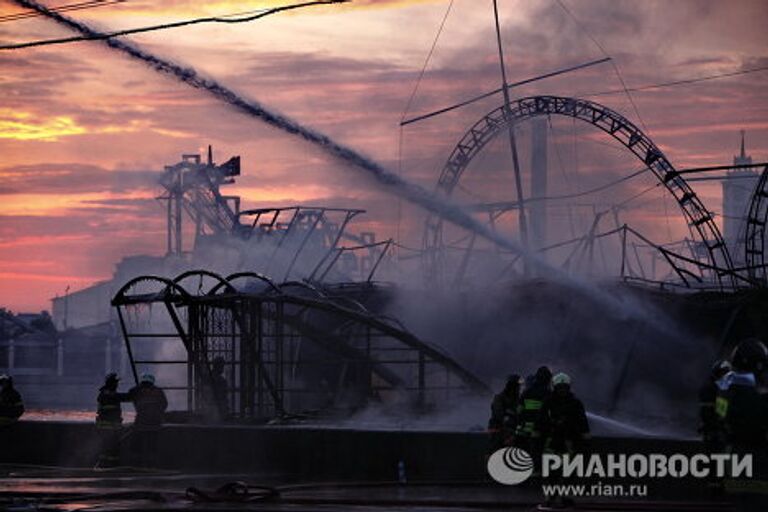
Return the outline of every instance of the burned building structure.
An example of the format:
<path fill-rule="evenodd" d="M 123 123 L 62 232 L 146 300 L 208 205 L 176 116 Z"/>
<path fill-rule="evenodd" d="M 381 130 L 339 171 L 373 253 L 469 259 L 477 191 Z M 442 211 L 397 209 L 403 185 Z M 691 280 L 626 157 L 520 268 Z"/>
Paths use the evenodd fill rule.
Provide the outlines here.
<path fill-rule="evenodd" d="M 549 273 L 510 251 L 479 250 L 475 234 L 462 235 L 463 245 L 446 239 L 443 219 L 431 213 L 425 222 L 418 283 L 376 278 L 402 262 L 393 256 L 394 240 L 377 241 L 372 233 L 354 233 L 350 228 L 363 210 L 307 206 L 242 209 L 239 197 L 221 193 L 241 173 L 238 156 L 216 165 L 212 155 L 183 155 L 180 162 L 166 167 L 159 180 L 167 221 L 167 250 L 165 256 L 130 256 L 120 262 L 112 279 L 54 300 L 53 323 L 73 340 L 86 334 L 93 346 L 88 387 L 112 370 L 132 381 L 145 371 L 159 375 L 176 408 L 197 419 L 214 415 L 251 422 L 314 413 L 327 414 L 355 411 L 371 404 L 426 410 L 470 395 L 487 393 L 491 382 L 508 371 L 503 361 L 539 358 L 573 366 L 572 373 L 586 378 L 597 371 L 584 356 L 617 351 L 606 343 L 612 332 L 625 332 L 628 344 L 608 370 L 613 385 L 593 388 L 587 402 L 596 410 L 615 413 L 624 395 L 632 396 L 633 377 L 652 364 L 656 351 L 637 340 L 650 336 L 671 341 L 676 336 L 705 339 L 708 350 L 680 349 L 685 358 L 713 354 L 741 336 L 768 333 L 764 324 L 735 320 L 753 318 L 764 302 L 764 232 L 768 206 L 768 175 L 763 170 L 747 200 L 726 194 L 727 209 L 744 210 L 738 227 L 724 226 L 723 237 L 712 213 L 654 143 L 626 118 L 602 105 L 577 99 L 546 96 L 519 99 L 508 109 L 498 108 L 474 124 L 452 151 L 438 179 L 437 194 L 451 195 L 475 156 L 510 125 L 532 119 L 529 198 L 467 206 L 491 227 L 511 212 L 527 209 L 531 248 L 542 260 L 566 273 L 578 271 L 578 257 L 593 266 L 603 239 L 618 239 L 621 254 L 610 287 L 619 305 L 640 301 L 648 310 L 585 323 L 593 314 L 589 292 L 576 302 L 560 300 L 582 292 L 547 279 Z M 584 121 L 609 135 L 640 159 L 679 204 L 692 235 L 687 253 L 656 243 L 628 224 L 601 231 L 598 213 L 585 235 L 563 243 L 549 230 L 548 130 L 542 116 L 562 116 Z M 669 267 L 667 276 L 643 267 L 638 246 Z M 229 388 L 217 400 L 211 386 L 218 366 Z M 656 315 L 659 324 L 675 323 L 674 329 L 649 331 L 643 316 Z M 489 268 L 499 268 L 490 283 L 477 278 Z M 742 150 L 735 173 L 752 164 Z M 744 234 L 740 245 L 728 238 L 735 230 Z M 553 254 L 565 247 L 570 255 L 564 262 Z M 556 315 L 566 327 L 552 327 L 551 316 Z"/>

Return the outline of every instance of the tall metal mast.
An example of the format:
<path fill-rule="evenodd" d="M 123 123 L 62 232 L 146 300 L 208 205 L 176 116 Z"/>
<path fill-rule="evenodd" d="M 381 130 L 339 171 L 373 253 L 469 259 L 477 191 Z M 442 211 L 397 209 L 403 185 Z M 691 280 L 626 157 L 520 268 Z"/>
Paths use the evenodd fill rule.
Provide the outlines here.
<path fill-rule="evenodd" d="M 528 230 L 524 199 L 524 192 L 522 186 L 521 174 L 513 123 L 508 123 L 508 132 L 514 170 L 514 175 L 517 195 L 517 199 L 519 206 L 518 214 L 520 237 L 522 244 L 525 249 L 529 249 L 528 236 Z M 508 119 L 510 118 L 509 113 L 510 100 L 508 84 L 506 74 L 497 3 L 497 0 L 493 0 L 494 14 L 496 32 L 502 81 L 502 90 L 504 97 L 504 106 Z"/>

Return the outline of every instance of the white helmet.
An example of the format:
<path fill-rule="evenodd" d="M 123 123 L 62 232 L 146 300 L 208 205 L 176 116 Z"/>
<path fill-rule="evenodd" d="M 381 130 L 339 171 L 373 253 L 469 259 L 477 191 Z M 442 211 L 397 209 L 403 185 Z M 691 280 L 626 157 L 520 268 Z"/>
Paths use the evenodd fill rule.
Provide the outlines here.
<path fill-rule="evenodd" d="M 552 377 L 552 387 L 559 385 L 566 385 L 571 386 L 571 378 L 566 374 L 561 372 Z"/>

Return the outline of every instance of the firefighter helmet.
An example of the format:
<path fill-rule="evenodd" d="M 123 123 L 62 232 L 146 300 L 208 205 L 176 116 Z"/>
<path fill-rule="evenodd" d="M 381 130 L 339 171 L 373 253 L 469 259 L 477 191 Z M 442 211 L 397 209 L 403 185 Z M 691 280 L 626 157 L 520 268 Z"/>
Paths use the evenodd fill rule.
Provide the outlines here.
<path fill-rule="evenodd" d="M 738 372 L 749 373 L 761 373 L 765 368 L 768 361 L 768 350 L 764 344 L 759 340 L 755 338 L 749 338 L 740 342 L 732 352 L 731 361 L 734 370 Z"/>
<path fill-rule="evenodd" d="M 724 359 L 719 359 L 712 365 L 711 370 L 711 375 L 714 380 L 717 380 L 721 378 L 730 371 L 732 370 L 732 365 L 728 360 Z"/>
<path fill-rule="evenodd" d="M 555 375 L 552 379 L 552 383 L 553 387 L 555 386 L 562 385 L 571 386 L 571 380 L 570 376 L 562 372 Z"/>

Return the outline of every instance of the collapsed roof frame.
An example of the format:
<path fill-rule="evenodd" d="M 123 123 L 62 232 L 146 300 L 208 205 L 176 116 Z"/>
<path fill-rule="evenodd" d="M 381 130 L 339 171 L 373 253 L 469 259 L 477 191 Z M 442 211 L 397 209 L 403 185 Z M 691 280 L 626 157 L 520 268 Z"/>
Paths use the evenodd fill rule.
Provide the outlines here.
<path fill-rule="evenodd" d="M 356 408 L 372 402 L 429 408 L 439 402 L 470 394 L 488 394 L 488 387 L 444 352 L 416 337 L 395 320 L 371 313 L 359 302 L 340 291 L 323 290 L 304 282 L 286 282 L 279 285 L 259 274 L 245 272 L 223 277 L 208 271 L 188 271 L 172 279 L 155 276 L 141 276 L 125 284 L 113 298 L 135 381 L 141 368 L 163 368 L 169 376 L 180 365 L 185 368 L 186 384 L 161 387 L 185 393 L 188 411 L 205 414 L 213 407 L 221 415 L 240 420 L 265 420 L 303 412 L 307 410 Z M 140 332 L 130 320 L 130 310 L 133 306 L 161 304 L 175 332 Z M 164 358 L 136 352 L 138 340 L 181 343 L 186 359 Z M 214 392 L 213 360 L 223 358 L 228 388 L 223 399 Z M 201 284 L 195 289 L 186 284 L 196 280 Z M 362 283 L 372 291 L 376 285 Z"/>

